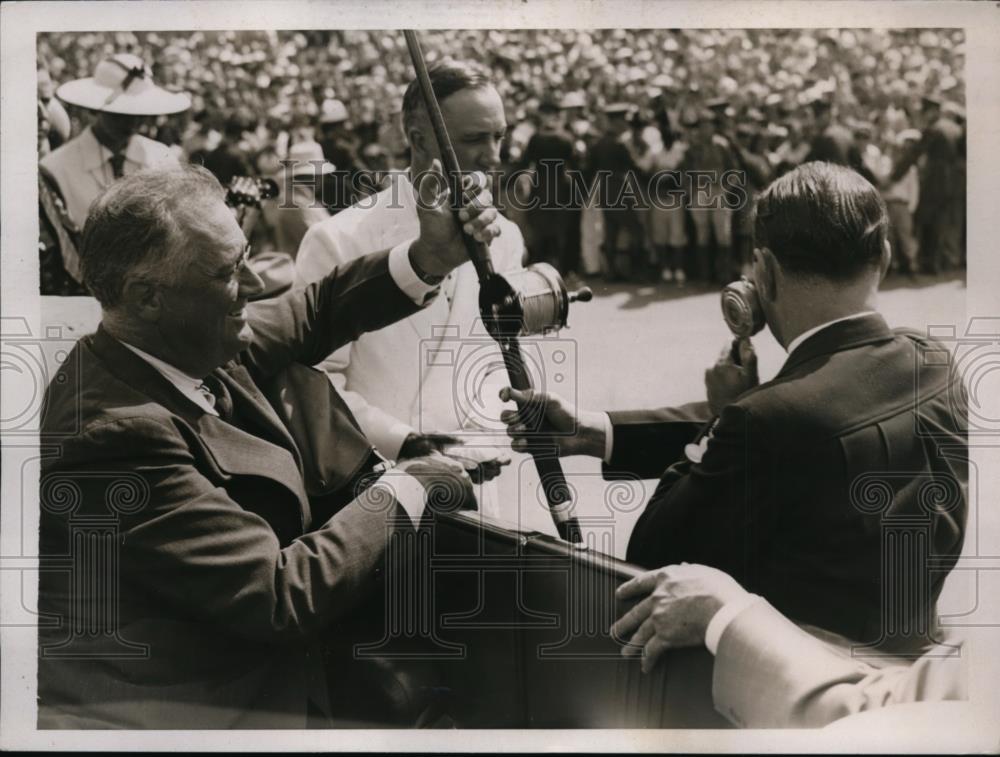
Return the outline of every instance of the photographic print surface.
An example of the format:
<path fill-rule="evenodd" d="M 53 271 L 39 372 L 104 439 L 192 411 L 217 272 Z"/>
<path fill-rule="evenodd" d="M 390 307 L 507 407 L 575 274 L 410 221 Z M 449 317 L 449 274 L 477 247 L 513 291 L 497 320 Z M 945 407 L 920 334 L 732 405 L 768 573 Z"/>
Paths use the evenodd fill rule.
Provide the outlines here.
<path fill-rule="evenodd" d="M 110 5 L 107 24 L 66 5 L 37 3 L 38 17 L 4 11 L 24 34 L 5 48 L 4 101 L 26 104 L 4 122 L 3 253 L 4 296 L 4 720 L 11 747 L 129 748 L 164 730 L 176 748 L 391 749 L 520 749 L 961 751 L 997 742 L 989 675 L 998 665 L 996 566 L 1000 537 L 993 492 L 997 338 L 988 198 L 997 190 L 987 123 L 997 115 L 996 56 L 985 42 L 995 16 L 962 3 L 872 5 L 730 4 L 527 4 L 513 12 L 422 6 L 260 6 L 252 19 L 214 3 Z"/>

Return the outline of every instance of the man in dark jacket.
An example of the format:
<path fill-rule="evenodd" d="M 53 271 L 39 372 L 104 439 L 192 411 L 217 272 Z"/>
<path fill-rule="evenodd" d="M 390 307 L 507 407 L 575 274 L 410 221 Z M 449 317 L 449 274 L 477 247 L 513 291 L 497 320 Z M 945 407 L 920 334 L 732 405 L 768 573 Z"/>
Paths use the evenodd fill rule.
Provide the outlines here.
<path fill-rule="evenodd" d="M 876 179 L 864 164 L 853 133 L 850 129 L 834 120 L 832 103 L 824 99 L 818 99 L 809 104 L 814 114 L 815 135 L 805 161 L 823 161 L 850 167 L 874 184 Z"/>
<path fill-rule="evenodd" d="M 641 200 L 637 166 L 624 140 L 629 127 L 627 117 L 631 109 L 626 103 L 613 103 L 603 110 L 607 119 L 604 135 L 591 147 L 587 165 L 587 180 L 596 183 L 596 194 L 599 206 L 603 210 L 604 230 L 604 252 L 607 272 L 611 279 L 618 279 L 638 270 L 644 260 L 645 232 L 637 212 Z M 620 235 L 624 229 L 629 237 L 627 255 L 620 255 Z"/>
<path fill-rule="evenodd" d="M 434 298 L 441 278 L 467 257 L 451 210 L 423 196 L 419 238 L 339 267 L 322 281 L 279 298 L 248 304 L 264 284 L 247 264 L 248 245 L 217 181 L 202 167 L 190 166 L 137 172 L 115 183 L 92 207 L 80 247 L 84 281 L 103 306 L 100 329 L 77 343 L 47 389 L 41 434 L 55 450 L 41 467 L 39 616 L 56 620 L 39 623 L 39 728 L 143 728 L 296 727 L 330 722 L 329 697 L 321 663 L 321 646 L 377 591 L 393 534 L 409 533 L 423 516 L 425 487 L 438 486 L 464 502 L 472 490 L 460 467 L 435 456 L 405 463 L 377 479 L 381 461 L 334 396 L 322 424 L 336 424 L 343 434 L 309 437 L 297 433 L 319 406 L 298 400 L 292 388 L 317 385 L 281 377 L 317 375 L 327 397 L 329 381 L 307 368 L 361 333 L 393 323 Z M 475 238 L 488 243 L 496 234 L 494 208 L 461 211 Z M 327 439 L 322 455 L 309 455 L 306 438 Z"/>
<path fill-rule="evenodd" d="M 575 205 L 567 172 L 575 168 L 573 141 L 571 135 L 564 130 L 558 103 L 545 99 L 538 108 L 542 120 L 539 130 L 530 138 L 520 161 L 520 168 L 530 168 L 535 172 L 528 214 L 533 261 L 553 262 L 564 276 L 577 272 L 579 265 L 579 244 L 572 248 L 571 222 L 579 223 L 579 207 Z"/>
<path fill-rule="evenodd" d="M 922 109 L 924 127 L 921 140 L 912 147 L 894 167 L 890 181 L 898 181 L 921 156 L 926 156 L 920 176 L 920 199 L 914 218 L 919 246 L 918 253 L 922 272 L 934 275 L 944 268 L 958 265 L 961 255 L 958 245 L 962 234 L 955 227 L 963 221 L 955 211 L 956 204 L 962 204 L 965 190 L 964 155 L 964 130 L 950 116 L 943 114 L 940 102 L 932 97 L 924 97 Z"/>
<path fill-rule="evenodd" d="M 755 359 L 748 339 L 741 343 L 739 364 L 728 350 L 706 374 L 708 402 L 654 411 L 577 413 L 557 398 L 509 393 L 537 416 L 540 403 L 551 425 L 568 436 L 553 436 L 563 454 L 590 454 L 604 459 L 606 476 L 660 477 L 659 485 L 632 532 L 627 558 L 650 568 L 685 561 L 721 568 L 797 622 L 814 625 L 856 641 L 894 649 L 918 650 L 933 643 L 935 603 L 945 577 L 960 553 L 965 530 L 968 465 L 965 391 L 952 370 L 945 347 L 913 332 L 890 329 L 877 310 L 877 287 L 890 262 L 886 209 L 877 190 L 852 170 L 831 164 L 809 162 L 773 182 L 757 199 L 753 277 L 766 323 L 790 357 L 774 379 L 758 386 Z M 520 413 L 508 410 L 504 417 L 517 450 L 531 433 Z"/>

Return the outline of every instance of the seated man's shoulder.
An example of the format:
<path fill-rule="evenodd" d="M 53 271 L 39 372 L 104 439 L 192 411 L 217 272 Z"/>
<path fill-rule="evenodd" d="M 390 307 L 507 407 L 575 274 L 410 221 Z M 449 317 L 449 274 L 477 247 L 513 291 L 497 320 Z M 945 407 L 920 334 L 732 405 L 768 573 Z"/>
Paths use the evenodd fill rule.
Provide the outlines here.
<path fill-rule="evenodd" d="M 140 390 L 114 375 L 78 345 L 69 355 L 63 366 L 52 379 L 45 393 L 44 408 L 40 430 L 43 437 L 58 442 L 64 450 L 80 445 L 85 446 L 113 438 L 120 440 L 127 437 L 140 442 L 177 434 L 174 415 L 165 407 L 149 397 Z"/>
<path fill-rule="evenodd" d="M 735 404 L 756 423 L 780 429 L 791 429 L 803 439 L 814 435 L 818 438 L 829 438 L 864 424 L 914 411 L 914 398 L 934 402 L 955 380 L 946 346 L 913 330 L 899 329 L 894 331 L 892 340 L 863 345 L 817 356 L 786 375 L 781 375 L 741 397 Z M 930 358 L 922 357 L 921 350 Z"/>

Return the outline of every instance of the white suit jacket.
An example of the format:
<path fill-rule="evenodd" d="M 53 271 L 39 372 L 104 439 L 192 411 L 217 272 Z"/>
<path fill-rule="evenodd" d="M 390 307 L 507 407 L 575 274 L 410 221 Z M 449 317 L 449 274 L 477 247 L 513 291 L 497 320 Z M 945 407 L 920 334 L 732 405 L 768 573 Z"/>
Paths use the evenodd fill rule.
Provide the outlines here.
<path fill-rule="evenodd" d="M 914 661 L 898 658 L 878 661 L 852 656 L 850 648 L 836 647 L 804 631 L 763 600 L 749 607 L 734 618 L 721 635 L 713 671 L 713 697 L 716 709 L 738 726 L 759 728 L 820 727 L 844 717 L 896 704 L 966 699 L 968 650 L 960 639 L 947 638 Z"/>
<path fill-rule="evenodd" d="M 110 160 L 113 154 L 97 140 L 89 126 L 78 135 L 43 158 L 40 163 L 55 179 L 62 194 L 70 217 L 80 230 L 83 226 L 91 204 L 115 179 Z M 135 133 L 126 146 L 123 173 L 127 175 L 147 167 L 167 162 L 177 163 L 177 158 L 166 145 Z"/>
<path fill-rule="evenodd" d="M 477 275 L 470 261 L 458 267 L 442 283 L 440 297 L 412 316 L 380 330 L 362 335 L 358 340 L 334 353 L 321 365 L 345 399 L 367 437 L 388 458 L 395 459 L 406 436 L 412 432 L 457 432 L 471 446 L 506 444 L 498 414 L 503 406 L 497 392 L 508 383 L 500 352 L 479 319 Z M 295 260 L 299 284 L 309 283 L 327 275 L 334 266 L 419 235 L 414 189 L 406 173 L 400 171 L 388 188 L 313 226 L 306 232 Z M 519 227 L 500 216 L 501 236 L 492 242 L 490 250 L 495 269 L 501 272 L 520 268 L 525 247 Z M 480 498 L 482 511 L 495 515 L 497 511 Z"/>

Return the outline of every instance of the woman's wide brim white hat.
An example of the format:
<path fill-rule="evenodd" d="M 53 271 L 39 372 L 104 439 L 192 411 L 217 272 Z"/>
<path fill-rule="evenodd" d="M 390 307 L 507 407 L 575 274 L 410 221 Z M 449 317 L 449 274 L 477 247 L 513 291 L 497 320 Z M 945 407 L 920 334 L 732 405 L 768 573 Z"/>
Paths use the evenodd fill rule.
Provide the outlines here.
<path fill-rule="evenodd" d="M 58 87 L 56 94 L 63 102 L 97 111 L 124 115 L 145 116 L 166 115 L 183 112 L 192 106 L 188 94 L 168 91 L 152 82 L 151 73 L 139 57 L 127 54 L 118 54 L 97 64 L 93 76 L 68 82 Z"/>

